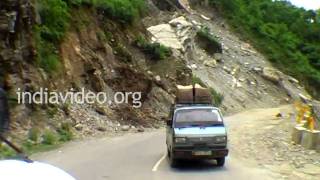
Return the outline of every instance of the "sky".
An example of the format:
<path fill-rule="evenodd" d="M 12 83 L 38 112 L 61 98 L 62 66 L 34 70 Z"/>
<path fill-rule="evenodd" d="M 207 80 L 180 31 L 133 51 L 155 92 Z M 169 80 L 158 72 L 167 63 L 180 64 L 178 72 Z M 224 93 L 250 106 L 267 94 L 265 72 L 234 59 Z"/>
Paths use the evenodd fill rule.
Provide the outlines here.
<path fill-rule="evenodd" d="M 320 9 L 320 0 L 289 0 L 292 4 L 297 6 L 299 7 L 303 7 L 308 10 L 311 9 L 315 10 Z"/>

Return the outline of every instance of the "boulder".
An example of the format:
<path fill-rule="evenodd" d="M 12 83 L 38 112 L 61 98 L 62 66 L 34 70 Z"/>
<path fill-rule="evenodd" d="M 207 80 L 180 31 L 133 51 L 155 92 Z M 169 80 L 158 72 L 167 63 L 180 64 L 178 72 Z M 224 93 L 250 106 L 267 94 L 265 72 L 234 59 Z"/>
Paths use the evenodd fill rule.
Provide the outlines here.
<path fill-rule="evenodd" d="M 158 74 L 156 77 L 155 75 L 155 79 L 157 82 L 161 82 L 161 78 Z"/>
<path fill-rule="evenodd" d="M 144 132 L 145 131 L 143 127 L 139 127 L 137 130 L 137 132 Z"/>
<path fill-rule="evenodd" d="M 199 67 L 195 64 L 193 64 L 189 66 L 191 67 L 189 68 L 193 69 L 197 69 Z"/>
<path fill-rule="evenodd" d="M 108 115 L 109 114 L 107 108 L 108 107 L 104 107 L 100 105 L 97 105 L 95 108 L 96 112 L 102 115 Z"/>
<path fill-rule="evenodd" d="M 214 59 L 219 62 L 222 62 L 223 58 L 223 55 L 220 53 L 215 53 L 214 55 Z"/>
<path fill-rule="evenodd" d="M 180 27 L 178 26 L 183 27 L 191 27 L 192 25 L 192 23 L 188 22 L 184 16 L 180 16 L 180 17 L 173 19 L 169 22 L 170 25 L 176 27 Z"/>
<path fill-rule="evenodd" d="M 204 15 L 200 15 L 202 19 L 207 20 L 208 21 L 212 19 Z"/>
<path fill-rule="evenodd" d="M 82 131 L 84 126 L 81 124 L 77 124 L 76 123 L 75 128 L 77 131 Z"/>
<path fill-rule="evenodd" d="M 129 131 L 130 127 L 131 126 L 125 125 L 121 127 L 121 130 L 124 131 Z"/>
<path fill-rule="evenodd" d="M 279 73 L 279 71 L 275 69 L 266 67 L 266 69 L 265 67 L 262 71 L 262 77 L 266 79 L 275 83 L 279 83 L 281 79 Z"/>
<path fill-rule="evenodd" d="M 296 79 L 292 77 L 289 77 L 289 81 L 292 83 L 300 84 L 298 83 L 300 82 Z"/>
<path fill-rule="evenodd" d="M 159 43 L 171 48 L 181 50 L 183 49 L 183 46 L 176 34 L 176 33 L 170 24 L 159 24 L 161 25 L 152 26 L 147 29 L 153 36 L 154 40 Z"/>
<path fill-rule="evenodd" d="M 96 129 L 99 131 L 103 132 L 107 131 L 107 128 L 104 126 L 98 126 Z"/>
<path fill-rule="evenodd" d="M 210 67 L 216 67 L 217 65 L 217 61 L 214 59 L 210 60 L 208 60 L 204 61 L 204 65 Z"/>
<path fill-rule="evenodd" d="M 224 71 L 226 71 L 229 75 L 231 73 L 231 69 L 225 66 L 223 66 Z"/>
<path fill-rule="evenodd" d="M 263 71 L 262 68 L 258 67 L 254 67 L 253 70 L 254 71 L 258 73 L 262 72 Z"/>

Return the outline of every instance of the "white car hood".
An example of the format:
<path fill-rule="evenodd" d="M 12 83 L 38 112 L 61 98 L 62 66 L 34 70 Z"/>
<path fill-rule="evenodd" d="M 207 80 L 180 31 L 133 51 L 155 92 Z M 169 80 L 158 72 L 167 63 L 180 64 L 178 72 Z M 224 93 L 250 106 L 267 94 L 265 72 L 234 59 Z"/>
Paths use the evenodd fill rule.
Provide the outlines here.
<path fill-rule="evenodd" d="M 14 160 L 2 160 L 4 161 L 0 161 L 0 180 L 75 180 L 75 178 L 74 178 L 62 170 L 58 168 L 48 164 L 37 162 L 30 163 L 22 161 Z"/>

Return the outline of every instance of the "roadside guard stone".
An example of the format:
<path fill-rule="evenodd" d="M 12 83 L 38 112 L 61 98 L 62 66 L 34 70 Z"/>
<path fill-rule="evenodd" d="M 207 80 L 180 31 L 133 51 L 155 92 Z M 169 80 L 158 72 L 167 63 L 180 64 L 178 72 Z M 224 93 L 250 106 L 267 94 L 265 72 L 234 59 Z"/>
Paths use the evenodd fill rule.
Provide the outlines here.
<path fill-rule="evenodd" d="M 292 141 L 296 144 L 301 144 L 302 136 L 303 132 L 307 129 L 301 126 L 297 126 L 293 128 L 292 137 Z"/>
<path fill-rule="evenodd" d="M 318 141 L 320 137 L 320 131 L 313 131 L 307 130 L 303 132 L 301 143 L 302 146 L 308 149 L 316 149 Z"/>

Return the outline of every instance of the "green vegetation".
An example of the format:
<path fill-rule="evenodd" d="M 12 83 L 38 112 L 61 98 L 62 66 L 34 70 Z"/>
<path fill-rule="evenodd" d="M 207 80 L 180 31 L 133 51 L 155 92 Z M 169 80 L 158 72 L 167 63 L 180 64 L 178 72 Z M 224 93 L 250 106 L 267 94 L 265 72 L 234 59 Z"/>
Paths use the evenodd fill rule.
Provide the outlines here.
<path fill-rule="evenodd" d="M 192 79 L 192 83 L 193 85 L 198 84 L 203 87 L 207 87 L 207 85 L 198 77 L 197 76 L 193 76 Z"/>
<path fill-rule="evenodd" d="M 46 130 L 43 135 L 42 137 L 43 139 L 42 138 L 42 143 L 46 145 L 53 145 L 57 143 L 58 139 L 57 134 L 50 130 Z"/>
<path fill-rule="evenodd" d="M 203 87 L 204 87 L 208 88 L 211 94 L 212 98 L 213 105 L 217 107 L 220 107 L 224 99 L 224 96 L 223 95 L 219 93 L 211 87 L 208 87 L 199 77 L 195 76 L 193 76 L 192 79 L 192 83 L 193 85 L 198 84 Z"/>
<path fill-rule="evenodd" d="M 136 18 L 137 18 L 142 15 L 145 9 L 145 0 L 94 0 L 94 6 L 106 16 L 115 20 L 119 21 L 120 23 L 127 24 L 132 24 Z"/>
<path fill-rule="evenodd" d="M 11 149 L 11 148 L 3 144 L 0 144 L 0 159 L 9 158 L 15 157 L 16 155 L 15 151 Z"/>
<path fill-rule="evenodd" d="M 210 87 L 209 89 L 212 96 L 212 99 L 214 106 L 219 107 L 220 107 L 224 99 L 224 96 L 216 91 L 212 88 Z"/>
<path fill-rule="evenodd" d="M 172 52 L 170 48 L 167 47 L 162 45 L 159 43 L 149 43 L 146 39 L 141 36 L 139 36 L 135 42 L 136 46 L 141 49 L 144 53 L 150 56 L 151 56 L 152 59 L 158 60 L 162 60 L 167 58 L 171 56 Z"/>
<path fill-rule="evenodd" d="M 39 0 L 39 11 L 41 19 L 41 25 L 35 26 L 35 34 L 36 46 L 38 58 L 37 62 L 44 70 L 50 73 L 54 72 L 58 70 L 60 64 L 58 52 L 58 49 L 60 42 L 64 36 L 67 29 L 68 28 L 69 18 L 68 6 L 64 1 L 60 0 L 54 0 L 56 1 L 48 0 Z"/>
<path fill-rule="evenodd" d="M 312 94 L 320 96 L 319 92 L 320 86 L 320 11 L 305 10 L 294 6 L 287 1 L 259 0 L 254 0 L 250 1 L 246 0 L 210 0 L 211 4 L 215 7 L 225 16 L 229 19 L 235 30 L 248 39 L 276 65 L 283 71 L 292 75 L 304 82 Z"/>
<path fill-rule="evenodd" d="M 121 44 L 117 44 L 114 49 L 115 51 L 115 53 L 120 60 L 124 62 L 132 62 L 132 56 L 126 47 Z"/>
<path fill-rule="evenodd" d="M 69 6 L 80 7 L 82 5 L 87 5 L 89 6 L 93 5 L 94 1 L 95 0 L 64 0 L 68 5 Z"/>
<path fill-rule="evenodd" d="M 57 71 L 60 67 L 59 46 L 69 26 L 70 20 L 70 13 L 73 8 L 79 7 L 83 5 L 96 7 L 95 8 L 106 17 L 114 20 L 119 22 L 123 24 L 133 24 L 136 19 L 142 15 L 145 9 L 145 0 L 38 0 L 39 9 L 39 13 L 41 18 L 41 24 L 34 27 L 37 55 L 37 62 L 39 66 L 49 73 L 53 73 Z M 103 38 L 102 36 L 99 37 Z"/>
<path fill-rule="evenodd" d="M 62 123 L 60 128 L 57 131 L 59 135 L 59 141 L 64 142 L 66 142 L 72 140 L 73 136 L 72 129 L 72 127 L 70 123 Z"/>
<path fill-rule="evenodd" d="M 70 123 L 62 123 L 60 127 L 55 131 L 56 130 L 50 130 L 48 129 L 43 132 L 39 128 L 35 127 L 29 130 L 28 136 L 29 137 L 21 142 L 22 148 L 27 154 L 32 154 L 30 153 L 45 151 L 53 149 L 65 142 L 72 140 L 74 136 L 72 131 L 72 127 Z M 17 157 L 17 156 L 16 152 L 6 145 L 0 143 L 0 159 Z M 19 142 L 17 145 L 20 146 Z"/>
<path fill-rule="evenodd" d="M 28 135 L 28 139 L 36 143 L 39 142 L 41 134 L 40 129 L 34 127 L 30 129 Z"/>
<path fill-rule="evenodd" d="M 69 19 L 70 18 L 67 5 L 64 1 L 60 0 L 54 0 L 56 1 L 48 0 L 41 0 L 40 3 L 39 11 L 41 18 L 41 25 L 39 28 L 40 34 L 43 39 L 47 41 L 52 41 L 56 43 L 61 42 L 59 41 L 63 38 L 67 28 Z"/>
<path fill-rule="evenodd" d="M 206 51 L 212 54 L 219 52 L 221 53 L 222 51 L 222 47 L 218 40 L 216 38 L 212 33 L 211 35 L 210 29 L 207 27 L 202 27 L 197 33 L 198 38 L 202 41 L 203 47 Z"/>

